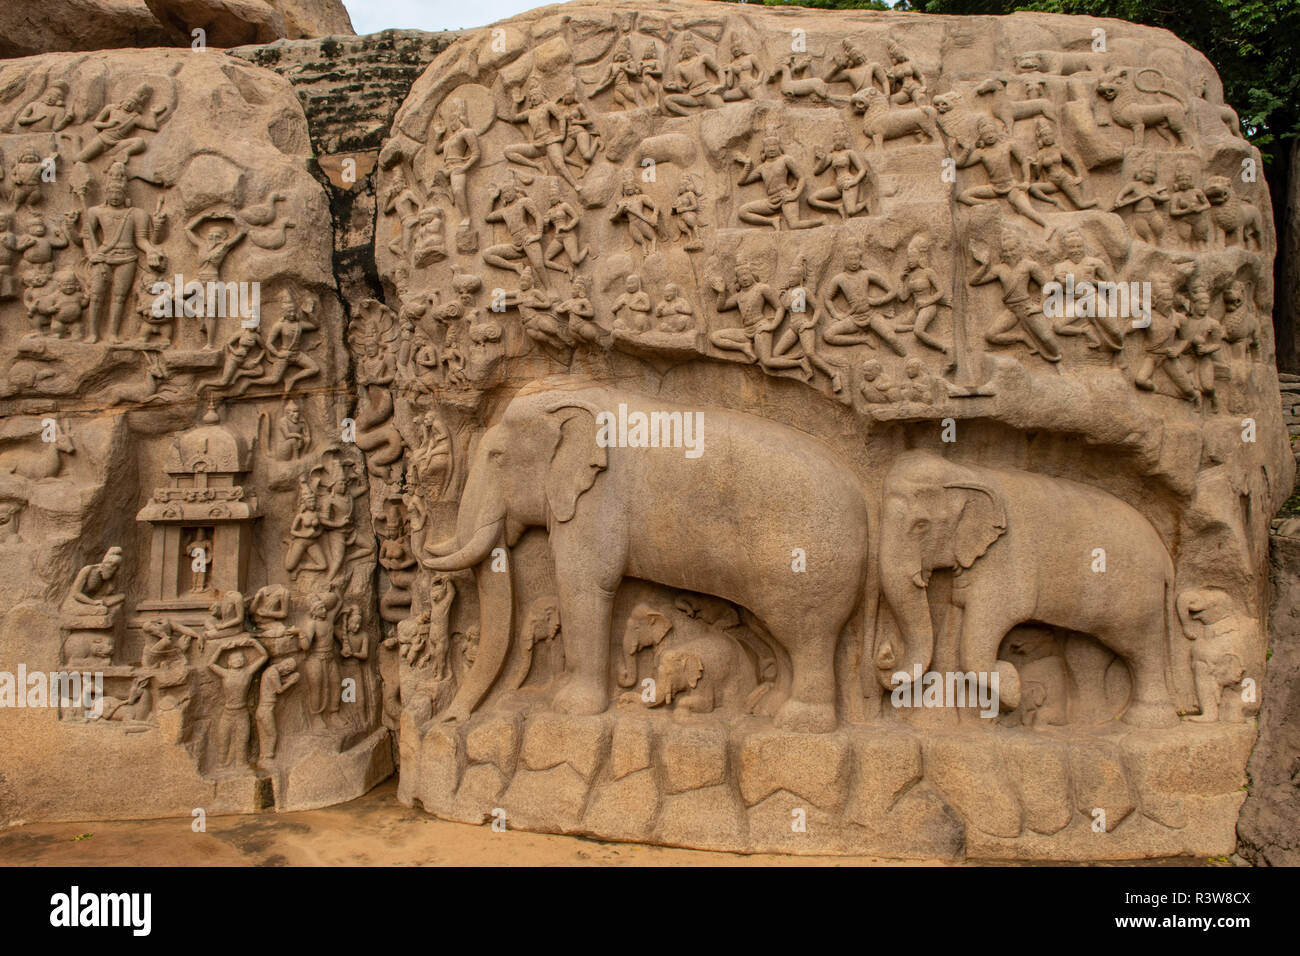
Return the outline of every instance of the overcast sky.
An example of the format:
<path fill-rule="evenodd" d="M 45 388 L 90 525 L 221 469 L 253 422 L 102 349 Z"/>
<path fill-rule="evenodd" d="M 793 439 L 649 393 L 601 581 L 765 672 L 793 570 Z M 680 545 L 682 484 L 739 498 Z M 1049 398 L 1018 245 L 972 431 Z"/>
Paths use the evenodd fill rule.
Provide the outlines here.
<path fill-rule="evenodd" d="M 551 0 L 343 0 L 357 34 L 365 34 L 391 28 L 418 29 L 432 31 L 482 26 L 545 4 Z"/>

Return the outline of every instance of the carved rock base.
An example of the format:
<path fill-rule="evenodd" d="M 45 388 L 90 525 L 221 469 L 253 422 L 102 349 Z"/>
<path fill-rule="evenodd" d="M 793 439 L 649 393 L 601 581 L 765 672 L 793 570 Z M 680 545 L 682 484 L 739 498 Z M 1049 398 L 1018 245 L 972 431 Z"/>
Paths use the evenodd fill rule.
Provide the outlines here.
<path fill-rule="evenodd" d="M 1111 860 L 1231 854 L 1253 732 L 1244 725 L 1216 724 L 1137 732 L 1119 723 L 1091 735 L 1025 731 L 918 733 L 896 726 L 854 726 L 829 735 L 792 735 L 750 719 L 727 725 L 707 717 L 687 720 L 626 710 L 588 718 L 551 713 L 477 715 L 465 725 L 403 723 L 399 799 L 448 820 L 481 825 L 503 815 L 508 828 L 714 850 L 936 859 Z"/>

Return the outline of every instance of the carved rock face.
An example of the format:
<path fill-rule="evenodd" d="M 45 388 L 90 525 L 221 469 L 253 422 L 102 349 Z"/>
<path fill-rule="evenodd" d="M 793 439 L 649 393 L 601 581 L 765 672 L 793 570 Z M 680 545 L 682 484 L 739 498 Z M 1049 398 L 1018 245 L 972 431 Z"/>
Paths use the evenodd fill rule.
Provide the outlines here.
<path fill-rule="evenodd" d="M 140 725 L 123 743 L 68 707 L 30 733 L 0 733 L 0 770 L 41 748 L 72 813 L 169 812 L 218 780 L 234 809 L 255 805 L 270 774 L 279 807 L 321 805 L 358 794 L 385 772 L 389 733 L 402 733 L 402 798 L 462 821 L 506 807 L 512 826 L 733 850 L 1107 859 L 1229 852 L 1250 732 L 1227 696 L 1258 675 L 1265 627 L 1267 521 L 1295 476 L 1278 411 L 1270 323 L 1273 234 L 1256 151 L 1237 135 L 1207 61 L 1166 33 L 1105 21 L 1105 51 L 1081 53 L 1101 20 L 774 13 L 731 4 L 577 2 L 456 36 L 413 86 L 373 164 L 379 299 L 339 300 L 324 190 L 305 170 L 311 149 L 301 108 L 285 81 L 224 54 L 143 53 L 23 60 L 0 72 L 0 415 L 0 552 L 18 571 L 0 584 L 4 649 L 49 670 L 76 660 L 104 661 L 117 717 Z M 1202 591 L 1222 595 L 1240 668 L 1201 668 L 1178 616 Z M 97 758 L 106 747 L 126 759 L 170 760 L 172 782 L 148 795 Z M 1190 746 L 1209 756 L 1193 779 L 1168 770 Z M 789 810 L 812 804 L 819 826 L 792 838 Z M 657 639 L 624 639 L 646 620 L 672 623 Z"/>
<path fill-rule="evenodd" d="M 1082 782 L 1117 758 L 1089 743 L 1096 727 L 1119 715 L 1134 728 L 1125 739 L 1147 753 L 1222 724 L 1181 722 L 1202 710 L 1174 602 L 1179 591 L 1212 585 L 1238 594 L 1236 614 L 1263 620 L 1265 524 L 1293 472 L 1277 417 L 1268 323 L 1272 237 L 1259 212 L 1270 207 L 1254 153 L 1208 96 L 1218 84 L 1204 58 L 1165 33 L 1109 23 L 1103 52 L 1075 53 L 1092 20 L 801 15 L 791 48 L 790 19 L 763 11 L 682 3 L 618 10 L 582 3 L 463 34 L 432 63 L 398 113 L 380 162 L 377 259 L 393 315 L 374 312 L 374 333 L 396 323 L 431 359 L 397 363 L 396 431 L 405 436 L 433 410 L 456 463 L 420 542 L 436 572 L 476 571 L 479 595 L 462 592 L 455 611 L 482 627 L 474 663 L 429 695 L 447 702 L 422 746 L 432 753 L 479 726 L 481 709 L 558 710 L 575 747 L 624 733 L 614 699 L 655 701 L 653 649 L 622 640 L 637 618 L 718 598 L 729 613 L 714 634 L 762 677 L 755 692 L 712 709 L 707 726 L 736 740 L 750 733 L 826 733 L 867 757 L 880 734 L 930 749 L 929 730 L 964 727 L 943 695 L 952 670 L 1006 686 L 1001 701 L 970 685 L 976 727 L 926 757 L 926 783 L 966 824 L 966 850 L 991 834 L 1011 856 L 1072 841 L 1070 810 L 1024 811 L 1046 796 L 988 754 L 1002 722 L 1065 733 Z M 517 691 L 520 601 L 555 593 L 565 645 L 564 681 Z M 642 838 L 741 848 L 782 845 L 757 806 L 713 836 L 684 837 L 670 798 L 653 797 Z M 624 764 L 616 743 L 608 763 L 549 755 L 585 767 L 593 821 Z M 499 331 L 500 362 L 485 374 L 467 362 L 463 344 L 488 312 Z M 464 813 L 472 798 L 426 773 L 415 791 L 426 807 Z M 1172 830 L 1174 813 L 1120 854 L 1218 838 Z M 668 780 L 684 770 L 670 716 L 652 708 Z M 522 803 L 528 826 L 565 829 L 580 822 Z M 919 821 L 906 828 L 905 853 L 947 839 Z M 432 220 L 456 236 L 430 256 L 420 228 Z M 696 421 L 704 439 L 693 458 L 670 423 Z M 527 736 L 509 793 L 532 785 Z M 1063 745 L 1042 740 L 1023 759 L 1060 760 Z M 1030 831 L 1062 834 L 1032 850 L 1017 838 Z M 578 480 L 561 510 L 538 502 Z M 393 494 L 391 473 L 372 484 L 372 496 Z M 776 756 L 761 771 L 778 775 L 792 765 Z M 983 805 L 1005 793 L 1007 811 Z M 1129 813 L 1116 803 L 1109 828 Z"/>

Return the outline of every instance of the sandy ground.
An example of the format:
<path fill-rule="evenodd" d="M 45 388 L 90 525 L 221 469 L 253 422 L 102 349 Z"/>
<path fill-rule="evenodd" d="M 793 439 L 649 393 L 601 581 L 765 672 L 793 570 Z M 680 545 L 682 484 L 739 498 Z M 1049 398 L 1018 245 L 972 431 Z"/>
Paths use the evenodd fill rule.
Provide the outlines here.
<path fill-rule="evenodd" d="M 396 782 L 391 780 L 359 799 L 339 806 L 314 811 L 209 817 L 205 833 L 192 832 L 190 818 L 143 821 L 34 824 L 0 830 L 0 865 L 139 866 L 433 865 L 644 866 L 801 866 L 925 865 L 923 861 L 897 861 L 866 857 L 804 857 L 730 854 L 592 841 L 579 838 L 508 831 L 496 834 L 487 826 L 472 826 L 441 821 L 396 802 Z M 1203 863 L 1208 861 L 1181 860 L 1159 862 Z"/>

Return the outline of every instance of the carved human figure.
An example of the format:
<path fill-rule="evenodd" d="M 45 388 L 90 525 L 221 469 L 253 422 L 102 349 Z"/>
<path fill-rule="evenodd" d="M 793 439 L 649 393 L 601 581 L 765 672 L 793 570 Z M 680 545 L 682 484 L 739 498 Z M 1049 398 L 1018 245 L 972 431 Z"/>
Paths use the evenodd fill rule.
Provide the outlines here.
<path fill-rule="evenodd" d="M 985 333 L 986 341 L 994 345 L 1025 344 L 1035 354 L 1050 362 L 1061 361 L 1060 346 L 1039 302 L 1032 297 L 1032 286 L 1037 285 L 1040 291 L 1050 278 L 1046 268 L 1024 252 L 1020 238 L 1013 232 L 1004 230 L 1000 239 L 1000 258 L 986 257 L 976 249 L 971 250 L 978 267 L 968 278 L 968 284 L 975 285 L 998 282 L 1001 288 L 1004 313 Z"/>
<path fill-rule="evenodd" d="M 82 325 L 85 312 L 90 303 L 74 271 L 68 270 L 55 275 L 54 289 L 34 301 L 32 309 L 33 315 L 39 317 L 37 331 L 42 331 L 48 324 L 48 334 L 56 338 L 63 338 L 67 335 L 74 335 Z"/>
<path fill-rule="evenodd" d="M 841 79 L 848 82 L 853 92 L 858 92 L 873 83 L 883 95 L 890 91 L 891 78 L 888 71 L 880 63 L 868 62 L 866 55 L 846 36 L 836 50 L 828 59 L 827 65 L 822 74 L 822 79 L 829 83 Z"/>
<path fill-rule="evenodd" d="M 544 229 L 548 227 L 552 235 L 546 247 L 544 256 L 546 266 L 556 271 L 564 272 L 571 277 L 575 269 L 589 257 L 596 258 L 587 246 L 579 246 L 578 229 L 582 219 L 564 198 L 557 183 L 551 192 L 548 207 L 544 217 Z M 566 253 L 568 260 L 567 265 L 559 261 L 560 252 Z"/>
<path fill-rule="evenodd" d="M 1029 197 L 1029 178 L 1032 158 L 1019 144 L 1005 136 L 996 120 L 982 115 L 977 122 L 977 137 L 975 143 L 960 150 L 955 162 L 959 169 L 979 165 L 983 167 L 988 177 L 988 184 L 968 188 L 959 193 L 958 200 L 968 206 L 1005 198 L 1014 210 L 1041 226 L 1046 226 L 1046 221 L 1033 207 Z"/>
<path fill-rule="evenodd" d="M 444 167 L 448 175 L 453 203 L 465 222 L 469 222 L 471 215 L 468 193 L 469 171 L 481 161 L 482 152 L 477 134 L 469 123 L 466 101 L 458 98 L 451 101 L 447 114 L 447 126 L 445 130 L 435 130 L 434 143 L 435 152 L 443 156 Z"/>
<path fill-rule="evenodd" d="M 199 651 L 203 651 L 205 644 L 204 634 L 177 622 L 167 619 L 158 619 L 140 624 L 142 632 L 152 641 L 147 643 L 142 653 L 142 664 L 146 667 L 156 667 L 179 654 L 182 660 L 193 642 Z"/>
<path fill-rule="evenodd" d="M 390 649 L 397 646 L 400 659 L 413 668 L 419 668 L 428 662 L 429 655 L 428 636 L 429 612 L 426 608 L 421 614 L 403 619 L 397 624 L 395 636 L 385 639 L 383 646 Z"/>
<path fill-rule="evenodd" d="M 930 264 L 931 239 L 926 233 L 918 233 L 908 242 L 905 264 L 896 287 L 895 298 L 900 304 L 911 301 L 915 310 L 913 322 L 896 325 L 895 330 L 899 332 L 912 331 L 918 341 L 952 359 L 954 354 L 950 346 L 934 335 L 930 330 L 938 315 L 940 306 L 950 307 L 947 292 Z"/>
<path fill-rule="evenodd" d="M 1133 180 L 1122 189 L 1112 204 L 1112 211 L 1130 208 L 1130 226 L 1139 239 L 1157 246 L 1163 237 L 1165 225 L 1158 206 L 1169 203 L 1168 188 L 1157 184 L 1157 165 L 1154 155 L 1145 154 L 1135 168 Z"/>
<path fill-rule="evenodd" d="M 774 355 L 784 357 L 794 354 L 797 347 L 811 365 L 828 377 L 833 393 L 843 393 L 843 381 L 838 368 L 823 358 L 818 347 L 817 334 L 822 312 L 818 299 L 810 285 L 810 271 L 806 257 L 800 255 L 792 265 L 779 296 L 779 307 L 776 327 L 780 328 L 783 320 L 787 324 L 773 346 Z"/>
<path fill-rule="evenodd" d="M 312 439 L 310 426 L 302 414 L 301 407 L 293 399 L 287 399 L 276 424 L 277 439 L 275 456 L 281 460 L 296 460 L 302 457 L 311 446 Z"/>
<path fill-rule="evenodd" d="M 612 87 L 613 91 L 612 96 L 618 109 L 634 109 L 644 106 L 638 82 L 639 74 L 638 64 L 634 60 L 630 38 L 625 37 L 615 50 L 604 76 L 590 91 L 590 96 L 595 96 Z"/>
<path fill-rule="evenodd" d="M 255 714 L 258 734 L 260 762 L 264 763 L 275 757 L 278 741 L 278 731 L 275 714 L 276 705 L 281 695 L 300 680 L 301 675 L 295 671 L 296 663 L 292 657 L 286 657 L 277 661 L 263 672 L 259 687 L 257 708 Z"/>
<path fill-rule="evenodd" d="M 225 767 L 247 763 L 251 729 L 248 694 L 254 677 L 270 656 L 263 646 L 250 636 L 244 635 L 237 638 L 224 650 L 226 662 L 224 666 L 215 661 L 208 664 L 208 669 L 218 678 L 220 685 L 221 708 L 215 726 L 215 742 L 220 764 Z M 241 650 L 241 646 L 251 648 L 251 660 Z"/>
<path fill-rule="evenodd" d="M 869 212 L 867 204 L 862 195 L 862 184 L 869 172 L 869 167 L 864 156 L 851 148 L 849 134 L 847 128 L 839 127 L 835 131 L 830 152 L 820 145 L 814 149 L 815 162 L 813 170 L 814 177 L 830 169 L 834 178 L 834 184 L 814 191 L 809 196 L 808 203 L 811 207 L 839 213 L 842 220 L 861 212 Z"/>
<path fill-rule="evenodd" d="M 657 204 L 642 192 L 634 175 L 630 175 L 625 178 L 621 189 L 621 193 L 609 218 L 612 223 L 624 219 L 629 238 L 647 254 L 655 253 L 657 246 L 657 236 L 656 229 L 659 219 L 659 209 Z"/>
<path fill-rule="evenodd" d="M 585 342 L 591 345 L 607 345 L 607 334 L 594 320 L 594 307 L 587 293 L 586 280 L 580 275 L 574 275 L 571 281 L 569 296 L 555 305 L 556 315 L 567 316 L 567 327 L 569 336 L 577 341 Z"/>
<path fill-rule="evenodd" d="M 780 298 L 775 290 L 761 281 L 752 263 L 741 261 L 735 268 L 736 284 L 735 290 L 729 293 L 721 279 L 715 279 L 711 286 L 717 295 L 716 308 L 718 312 L 737 311 L 741 320 L 741 327 L 716 330 L 709 335 L 709 342 L 720 350 L 741 352 L 749 363 L 758 361 L 764 368 L 773 371 L 791 368 L 799 368 L 806 379 L 812 376 L 810 363 L 805 356 L 774 355 L 772 347 L 774 333 L 782 316 Z"/>
<path fill-rule="evenodd" d="M 255 593 L 247 608 L 248 614 L 253 618 L 259 637 L 264 640 L 290 637 L 297 639 L 300 635 L 300 629 L 286 624 L 290 609 L 289 589 L 282 585 L 269 585 L 261 588 Z"/>
<path fill-rule="evenodd" d="M 1203 191 L 1195 185 L 1192 166 L 1187 161 L 1180 161 L 1175 168 L 1174 188 L 1170 198 L 1168 213 L 1177 228 L 1180 238 L 1194 249 L 1208 247 L 1210 240 L 1211 223 L 1209 213 L 1211 207 L 1208 199 Z"/>
<path fill-rule="evenodd" d="M 219 392 L 229 391 L 232 395 L 241 395 L 263 377 L 266 352 L 262 338 L 254 328 L 242 328 L 227 343 L 223 351 L 223 362 L 222 373 L 215 382 L 205 383 L 204 388 Z"/>
<path fill-rule="evenodd" d="M 433 666 L 435 679 L 442 680 L 449 678 L 448 660 L 451 632 L 451 614 L 456 595 L 456 588 L 449 574 L 435 572 L 430 579 L 428 618 L 428 646 L 429 656 Z"/>
<path fill-rule="evenodd" d="M 149 255 L 154 249 L 151 238 L 158 219 L 153 220 L 143 211 L 132 207 L 127 197 L 125 167 L 118 163 L 111 168 L 105 183 L 105 202 L 86 210 L 83 231 L 83 243 L 91 274 L 88 326 L 85 339 L 89 343 L 98 343 L 106 302 L 108 306 L 107 327 L 110 341 L 118 341 L 127 298 L 132 292 L 139 254 Z"/>
<path fill-rule="evenodd" d="M 318 513 L 316 496 L 307 481 L 300 481 L 297 511 L 289 529 L 289 538 L 284 558 L 284 568 L 295 578 L 303 571 L 322 571 L 328 566 L 320 539 L 322 530 Z"/>
<path fill-rule="evenodd" d="M 686 251 L 697 251 L 703 248 L 698 232 L 700 225 L 700 192 L 694 177 L 688 173 L 684 173 L 679 180 L 677 193 L 672 205 L 672 213 L 681 234 L 686 235 L 686 242 L 682 248 Z"/>
<path fill-rule="evenodd" d="M 247 234 L 247 229 L 236 222 L 227 225 L 228 220 L 212 217 L 208 212 L 201 212 L 190 220 L 185 227 L 186 235 L 197 251 L 198 265 L 197 280 L 204 283 L 220 281 L 221 267 L 231 250 L 242 241 Z M 205 232 L 199 231 L 206 223 L 210 223 Z"/>
<path fill-rule="evenodd" d="M 603 146 L 603 142 L 585 106 L 578 98 L 577 80 L 560 97 L 560 105 L 564 114 L 564 142 L 563 146 L 566 162 L 582 171 L 586 170 L 594 160 L 596 153 Z"/>
<path fill-rule="evenodd" d="M 534 275 L 541 284 L 546 285 L 544 259 L 541 247 L 541 241 L 545 226 L 544 218 L 531 198 L 524 194 L 512 176 L 498 185 L 492 197 L 491 208 L 484 218 L 486 223 L 501 222 L 512 237 L 510 242 L 491 246 L 483 252 L 484 263 L 521 274 L 526 264 L 531 264 Z"/>
<path fill-rule="evenodd" d="M 767 80 L 767 73 L 753 52 L 748 51 L 742 38 L 738 35 L 732 38 L 730 45 L 731 61 L 723 68 L 721 96 L 724 102 L 733 102 L 748 99 L 761 99 L 761 92 Z"/>
<path fill-rule="evenodd" d="M 722 68 L 712 56 L 700 51 L 693 35 L 687 31 L 683 39 L 677 62 L 669 72 L 663 84 L 664 93 L 663 108 L 669 114 L 682 116 L 697 108 L 716 108 L 722 105 L 722 95 L 725 85 Z"/>
<path fill-rule="evenodd" d="M 306 336 L 319 328 L 318 324 L 302 316 L 301 311 L 291 292 L 285 290 L 281 298 L 282 308 L 281 316 L 272 326 L 264 341 L 268 358 L 265 371 L 259 380 L 249 384 L 272 385 L 283 382 L 283 391 L 287 395 L 298 382 L 319 374 L 321 366 L 304 351 Z M 290 369 L 295 370 L 286 376 Z"/>
<path fill-rule="evenodd" d="M 505 304 L 515 306 L 519 311 L 524 332 L 530 340 L 564 360 L 561 356 L 574 344 L 568 337 L 567 328 L 558 321 L 553 311 L 556 297 L 553 293 L 536 287 L 532 270 L 526 266 L 520 273 L 520 291 L 506 296 Z"/>
<path fill-rule="evenodd" d="M 1216 381 L 1223 331 L 1219 322 L 1210 313 L 1212 301 L 1210 291 L 1203 280 L 1193 280 L 1190 297 L 1191 313 L 1182 324 L 1179 334 L 1188 344 L 1187 351 L 1193 363 L 1193 374 L 1203 399 L 1208 401 L 1212 412 L 1218 412 L 1220 404 Z"/>
<path fill-rule="evenodd" d="M 56 83 L 50 87 L 43 98 L 34 101 L 23 109 L 15 121 L 17 126 L 24 127 L 30 132 L 60 132 L 73 120 L 73 114 L 66 106 L 67 86 L 62 83 Z"/>
<path fill-rule="evenodd" d="M 44 168 L 40 154 L 33 146 L 27 145 L 18 155 L 11 168 L 11 187 L 10 198 L 16 207 L 22 208 L 25 204 L 38 205 L 42 198 L 42 175 Z"/>
<path fill-rule="evenodd" d="M 878 339 L 899 355 L 906 355 L 906 347 L 884 315 L 878 309 L 894 299 L 895 293 L 887 278 L 880 273 L 863 268 L 864 245 L 857 237 L 850 237 L 844 244 L 844 270 L 834 275 L 828 284 L 823 299 L 826 310 L 832 321 L 825 330 L 824 339 L 828 345 L 837 346 L 867 345 L 875 349 Z M 837 296 L 843 299 L 848 311 L 841 312 L 836 303 Z M 872 292 L 872 284 L 884 290 L 877 294 Z"/>
<path fill-rule="evenodd" d="M 328 716 L 338 711 L 341 693 L 341 681 L 338 661 L 335 651 L 335 620 L 341 608 L 341 601 L 338 594 L 332 591 L 313 594 L 309 607 L 309 617 L 302 627 L 299 639 L 299 649 L 307 652 L 302 665 L 306 680 L 309 712 L 322 724 L 327 723 Z"/>
<path fill-rule="evenodd" d="M 656 327 L 660 331 L 673 334 L 696 330 L 698 318 L 695 308 L 687 298 L 681 294 L 680 287 L 674 283 L 667 283 L 664 288 L 664 298 L 655 308 Z"/>
<path fill-rule="evenodd" d="M 91 124 L 97 133 L 81 149 L 75 160 L 86 164 L 103 153 L 120 150 L 123 158 L 143 152 L 147 146 L 144 139 L 136 131 L 158 132 L 169 111 L 166 105 L 150 107 L 153 90 L 148 84 L 140 84 L 120 102 L 104 107 Z"/>
<path fill-rule="evenodd" d="M 503 147 L 503 155 L 508 160 L 545 173 L 545 169 L 537 160 L 545 155 L 554 171 L 577 190 L 578 184 L 564 159 L 565 115 L 555 103 L 548 101 L 540 84 L 534 81 L 527 90 L 524 110 L 503 116 L 508 122 L 528 124 L 529 141 Z"/>
<path fill-rule="evenodd" d="M 862 364 L 859 391 L 864 401 L 868 404 L 886 404 L 891 401 L 890 394 L 894 389 L 893 385 L 884 373 L 882 363 L 876 359 L 870 359 Z"/>
<path fill-rule="evenodd" d="M 1049 121 L 1040 118 L 1036 125 L 1037 152 L 1031 162 L 1032 169 L 1044 182 L 1035 183 L 1031 190 L 1036 197 L 1060 206 L 1052 196 L 1056 193 L 1062 194 L 1078 209 L 1095 208 L 1099 203 L 1094 199 L 1086 199 L 1083 193 L 1084 166 L 1075 155 L 1058 144 L 1055 129 Z"/>
<path fill-rule="evenodd" d="M 16 237 L 15 250 L 21 253 L 25 268 L 24 283 L 28 285 L 28 279 L 36 273 L 44 273 L 48 276 L 53 274 L 56 251 L 69 247 L 69 240 L 63 229 L 57 226 L 52 230 L 48 229 L 44 218 L 37 216 L 29 220 L 26 232 Z"/>
<path fill-rule="evenodd" d="M 135 292 L 135 314 L 140 321 L 135 336 L 138 341 L 151 345 L 156 342 L 166 346 L 172 345 L 172 335 L 176 324 L 169 302 L 162 302 L 157 294 L 160 285 L 166 285 L 166 256 L 158 252 L 152 252 L 144 258 L 144 271 L 140 276 Z"/>
<path fill-rule="evenodd" d="M 1186 318 L 1176 308 L 1173 284 L 1167 277 L 1157 276 L 1152 283 L 1150 323 L 1143 331 L 1146 345 L 1142 361 L 1135 376 L 1134 384 L 1147 392 L 1155 389 L 1155 372 L 1162 370 L 1184 398 L 1195 403 L 1199 403 L 1199 391 L 1181 362 L 1181 357 L 1191 343 L 1179 333 Z"/>
<path fill-rule="evenodd" d="M 614 317 L 613 330 L 636 334 L 649 330 L 652 307 L 649 295 L 642 287 L 641 277 L 634 273 L 625 277 L 625 289 L 614 301 L 611 307 L 611 312 Z"/>
<path fill-rule="evenodd" d="M 768 132 L 762 142 L 761 159 L 756 167 L 751 157 L 736 157 L 743 167 L 737 184 L 742 186 L 761 181 L 765 192 L 764 199 L 744 203 L 739 210 L 739 217 L 742 222 L 759 225 L 767 225 L 779 230 L 781 220 L 791 229 L 805 229 L 823 225 L 821 220 L 804 220 L 799 217 L 799 201 L 805 188 L 806 178 L 796 162 L 784 152 L 780 137 L 774 132 Z"/>
<path fill-rule="evenodd" d="M 1104 349 L 1114 354 L 1122 368 L 1124 331 L 1121 318 L 1106 314 L 1099 297 L 1102 291 L 1098 284 L 1113 282 L 1111 270 L 1104 260 L 1089 253 L 1083 233 L 1077 229 L 1070 229 L 1062 238 L 1063 258 L 1053 266 L 1053 280 L 1063 288 L 1061 315 L 1053 322 L 1053 330 L 1061 336 L 1085 335 L 1092 349 Z M 1076 299 L 1092 302 L 1082 309 L 1076 307 Z"/>
<path fill-rule="evenodd" d="M 123 560 L 122 548 L 114 546 L 107 550 L 100 562 L 84 566 L 78 572 L 61 608 L 64 614 L 76 616 L 101 616 L 112 615 L 124 603 L 126 595 L 118 590 L 117 576 Z"/>
<path fill-rule="evenodd" d="M 892 39 L 886 44 L 890 63 L 886 70 L 890 83 L 890 101 L 897 105 L 904 105 L 910 102 L 919 107 L 929 106 L 923 74 L 898 42 Z"/>
<path fill-rule="evenodd" d="M 191 579 L 191 593 L 201 593 L 207 591 L 213 558 L 213 541 L 205 528 L 196 528 L 186 548 L 186 556 L 190 559 Z"/>

